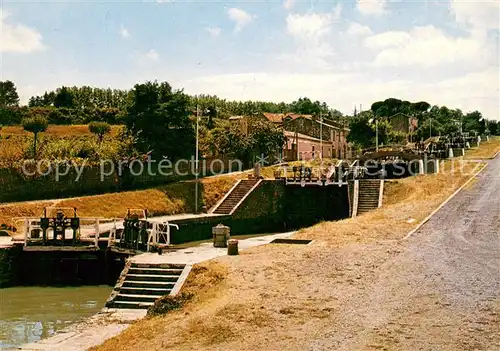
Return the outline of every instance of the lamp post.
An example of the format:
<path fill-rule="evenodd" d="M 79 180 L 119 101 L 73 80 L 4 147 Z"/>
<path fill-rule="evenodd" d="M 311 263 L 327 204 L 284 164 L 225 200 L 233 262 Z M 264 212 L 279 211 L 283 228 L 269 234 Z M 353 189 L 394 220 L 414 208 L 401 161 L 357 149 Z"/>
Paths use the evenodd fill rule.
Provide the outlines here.
<path fill-rule="evenodd" d="M 196 167 L 195 176 L 195 214 L 199 213 L 198 212 L 198 179 L 199 159 L 199 107 L 197 103 L 196 112 L 196 142 L 195 169 Z"/>

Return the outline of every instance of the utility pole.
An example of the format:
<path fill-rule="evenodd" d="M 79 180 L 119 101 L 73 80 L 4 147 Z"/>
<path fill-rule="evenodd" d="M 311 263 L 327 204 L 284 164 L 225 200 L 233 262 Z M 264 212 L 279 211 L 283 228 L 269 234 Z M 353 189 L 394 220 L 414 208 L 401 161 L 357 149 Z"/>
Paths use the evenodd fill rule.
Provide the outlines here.
<path fill-rule="evenodd" d="M 322 148 L 322 114 L 320 111 L 320 159 L 322 159 L 322 153 L 323 149 Z"/>
<path fill-rule="evenodd" d="M 430 132 L 430 137 L 432 137 L 432 118 L 430 115 L 430 124 L 429 128 Z"/>
<path fill-rule="evenodd" d="M 198 211 L 198 183 L 199 163 L 199 106 L 197 103 L 196 112 L 196 152 L 195 169 L 196 167 L 195 175 L 196 179 L 195 180 L 195 212 L 197 215 Z"/>
<path fill-rule="evenodd" d="M 379 146 L 378 131 L 378 119 L 375 119 L 376 127 L 376 152 L 380 151 L 379 150 Z"/>

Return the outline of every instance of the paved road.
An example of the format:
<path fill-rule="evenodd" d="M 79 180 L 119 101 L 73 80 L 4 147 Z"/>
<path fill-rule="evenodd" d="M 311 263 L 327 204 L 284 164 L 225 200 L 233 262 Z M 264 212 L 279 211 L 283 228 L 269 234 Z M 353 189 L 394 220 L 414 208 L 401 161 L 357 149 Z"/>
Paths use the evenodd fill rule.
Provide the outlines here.
<path fill-rule="evenodd" d="M 382 256 L 386 251 L 395 250 L 400 251 L 375 271 L 375 277 L 362 284 L 362 288 L 350 295 L 340 299 L 341 309 L 338 313 L 343 316 L 333 323 L 322 336 L 310 345 L 312 349 L 363 350 L 367 349 L 414 350 L 500 350 L 500 157 L 490 161 L 488 166 L 471 185 L 467 187 L 451 200 L 411 237 L 400 245 L 383 245 L 376 249 Z"/>

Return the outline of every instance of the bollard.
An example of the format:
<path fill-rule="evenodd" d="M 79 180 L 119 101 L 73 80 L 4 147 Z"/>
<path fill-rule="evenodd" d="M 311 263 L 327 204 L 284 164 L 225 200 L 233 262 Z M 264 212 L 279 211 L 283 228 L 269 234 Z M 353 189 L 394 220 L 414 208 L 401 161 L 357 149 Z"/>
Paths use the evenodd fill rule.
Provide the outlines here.
<path fill-rule="evenodd" d="M 453 158 L 454 156 L 453 149 L 451 148 L 449 148 L 448 158 Z"/>
<path fill-rule="evenodd" d="M 238 255 L 238 240 L 234 239 L 230 239 L 232 240 L 228 240 L 228 255 Z"/>
<path fill-rule="evenodd" d="M 227 242 L 230 238 L 230 228 L 222 224 L 218 224 L 217 226 L 212 228 L 213 239 L 213 243 L 214 247 L 227 247 Z"/>

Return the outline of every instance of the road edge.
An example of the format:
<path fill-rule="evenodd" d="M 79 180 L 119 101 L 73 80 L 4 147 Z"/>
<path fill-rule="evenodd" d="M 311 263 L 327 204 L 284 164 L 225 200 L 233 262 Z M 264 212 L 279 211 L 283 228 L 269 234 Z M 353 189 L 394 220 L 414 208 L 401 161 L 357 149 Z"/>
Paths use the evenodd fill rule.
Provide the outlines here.
<path fill-rule="evenodd" d="M 492 160 L 496 158 L 500 153 L 500 150 L 498 150 L 490 159 Z"/>
<path fill-rule="evenodd" d="M 404 237 L 398 241 L 405 241 L 418 231 L 423 225 L 429 221 L 432 216 L 433 216 L 443 207 L 451 200 L 470 183 L 473 179 L 476 179 L 479 174 L 485 169 L 487 168 L 488 164 L 489 163 L 485 163 L 483 167 L 469 178 L 465 183 L 461 186 L 451 195 L 445 200 L 422 221 Z"/>

